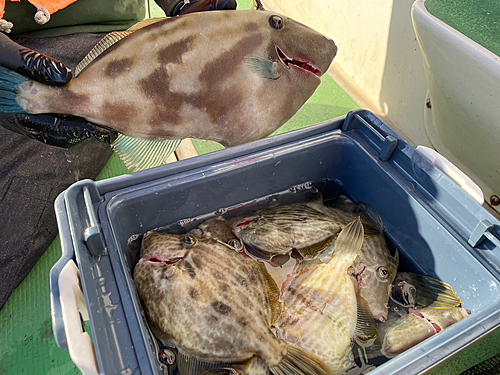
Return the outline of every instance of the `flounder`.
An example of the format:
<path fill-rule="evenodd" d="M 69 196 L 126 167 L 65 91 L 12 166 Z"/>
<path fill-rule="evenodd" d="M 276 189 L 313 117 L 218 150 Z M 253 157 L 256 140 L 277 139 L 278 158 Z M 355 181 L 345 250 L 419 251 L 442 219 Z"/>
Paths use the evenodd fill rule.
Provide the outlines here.
<path fill-rule="evenodd" d="M 252 358 L 259 357 L 275 375 L 293 374 L 330 374 L 329 369 L 321 360 L 307 351 L 276 338 L 270 328 L 282 309 L 278 301 L 279 292 L 274 282 L 265 271 L 264 266 L 240 254 L 221 242 L 209 237 L 199 238 L 188 235 L 173 235 L 149 232 L 142 239 L 141 258 L 134 270 L 135 285 L 151 329 L 162 341 L 174 344 L 190 369 L 190 375 L 215 366 L 224 367 L 228 364 L 248 362 L 246 374 L 258 374 L 256 363 Z"/>

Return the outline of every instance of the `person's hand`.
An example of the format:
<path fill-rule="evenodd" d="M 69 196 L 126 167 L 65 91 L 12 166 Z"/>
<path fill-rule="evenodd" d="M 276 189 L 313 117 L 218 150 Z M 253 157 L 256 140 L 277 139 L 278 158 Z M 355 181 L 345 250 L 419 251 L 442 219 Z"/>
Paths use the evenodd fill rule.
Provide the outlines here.
<path fill-rule="evenodd" d="M 12 40 L 5 34 L 0 32 L 0 66 L 8 68 L 24 75 L 32 79 L 49 85 L 60 86 L 64 85 L 70 81 L 72 77 L 72 72 L 66 65 L 59 61 L 30 49 L 20 45 Z"/>
<path fill-rule="evenodd" d="M 196 12 L 215 10 L 227 10 L 236 9 L 237 5 L 236 0 L 154 0 L 165 12 L 166 16 L 171 17 Z"/>

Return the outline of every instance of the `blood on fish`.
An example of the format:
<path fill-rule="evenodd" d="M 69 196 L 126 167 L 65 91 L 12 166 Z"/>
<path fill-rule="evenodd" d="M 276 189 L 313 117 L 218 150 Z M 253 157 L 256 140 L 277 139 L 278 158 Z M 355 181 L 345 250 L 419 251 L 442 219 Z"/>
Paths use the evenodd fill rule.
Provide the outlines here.
<path fill-rule="evenodd" d="M 432 325 L 436 332 L 437 333 L 441 332 L 442 330 L 440 326 L 432 321 L 432 320 L 424 316 L 424 315 L 417 311 L 412 309 L 410 309 L 410 313 L 420 318 L 424 319 Z"/>
<path fill-rule="evenodd" d="M 250 220 L 237 224 L 236 227 L 239 227 L 246 226 L 252 223 L 256 223 L 260 221 L 259 217 L 254 219 Z"/>
<path fill-rule="evenodd" d="M 171 265 L 176 263 L 182 259 L 183 258 L 177 258 L 166 260 L 161 259 L 157 257 L 151 257 L 145 260 L 151 262 L 156 263 L 160 263 L 168 265 Z"/>

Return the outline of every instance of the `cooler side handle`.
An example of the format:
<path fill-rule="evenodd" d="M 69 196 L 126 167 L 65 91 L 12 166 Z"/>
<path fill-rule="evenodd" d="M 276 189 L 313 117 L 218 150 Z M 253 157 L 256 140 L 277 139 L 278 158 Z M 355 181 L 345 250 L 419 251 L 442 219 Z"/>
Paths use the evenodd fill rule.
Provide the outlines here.
<path fill-rule="evenodd" d="M 99 375 L 97 359 L 93 343 L 88 333 L 83 330 L 81 319 L 89 321 L 89 318 L 84 296 L 80 286 L 79 275 L 79 271 L 72 259 L 64 267 L 59 276 L 60 299 L 62 315 L 68 348 L 71 359 L 84 375 Z"/>
<path fill-rule="evenodd" d="M 50 271 L 49 279 L 50 287 L 51 316 L 52 320 L 52 328 L 55 340 L 59 348 L 63 349 L 67 349 L 67 342 L 65 334 L 60 301 L 60 296 L 59 277 L 61 272 L 68 262 L 74 258 L 74 251 L 66 208 L 65 201 L 65 194 L 63 191 L 56 199 L 54 206 L 56 214 L 62 254 L 60 258 L 54 265 Z"/>
<path fill-rule="evenodd" d="M 481 205 L 484 203 L 484 195 L 480 187 L 476 184 L 463 172 L 446 158 L 433 149 L 425 146 L 417 146 L 416 150 L 429 161 L 453 180 L 466 192 Z"/>

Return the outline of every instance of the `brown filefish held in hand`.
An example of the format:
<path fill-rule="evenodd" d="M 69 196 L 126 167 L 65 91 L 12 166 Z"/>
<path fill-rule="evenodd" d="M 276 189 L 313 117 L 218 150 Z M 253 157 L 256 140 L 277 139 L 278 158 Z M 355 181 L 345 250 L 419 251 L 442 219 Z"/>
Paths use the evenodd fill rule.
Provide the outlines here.
<path fill-rule="evenodd" d="M 55 87 L 42 84 L 5 69 L 0 69 L 0 111 L 11 113 L 52 113 L 78 116 L 127 136 L 150 139 L 172 139 L 196 138 L 215 141 L 227 146 L 233 146 L 266 137 L 291 118 L 315 91 L 337 52 L 337 47 L 333 41 L 310 28 L 283 15 L 267 11 L 242 10 L 238 11 L 214 11 L 189 14 L 172 18 L 150 20 L 125 32 L 117 32 L 106 36 L 75 70 L 76 77 L 65 86 Z"/>
<path fill-rule="evenodd" d="M 180 361 L 187 369 L 186 373 L 195 374 L 215 369 L 217 364 L 224 368 L 233 363 L 248 363 L 248 374 L 259 374 L 261 367 L 251 357 L 259 357 L 275 375 L 302 374 L 330 374 L 328 367 L 314 355 L 275 337 L 270 328 L 280 312 L 281 307 L 278 301 L 279 292 L 274 282 L 267 273 L 263 265 L 243 256 L 221 242 L 209 237 L 198 238 L 190 235 L 173 235 L 150 232 L 145 234 L 142 243 L 141 258 L 134 270 L 134 282 L 151 329 L 160 340 L 172 343 L 178 349 Z"/>

